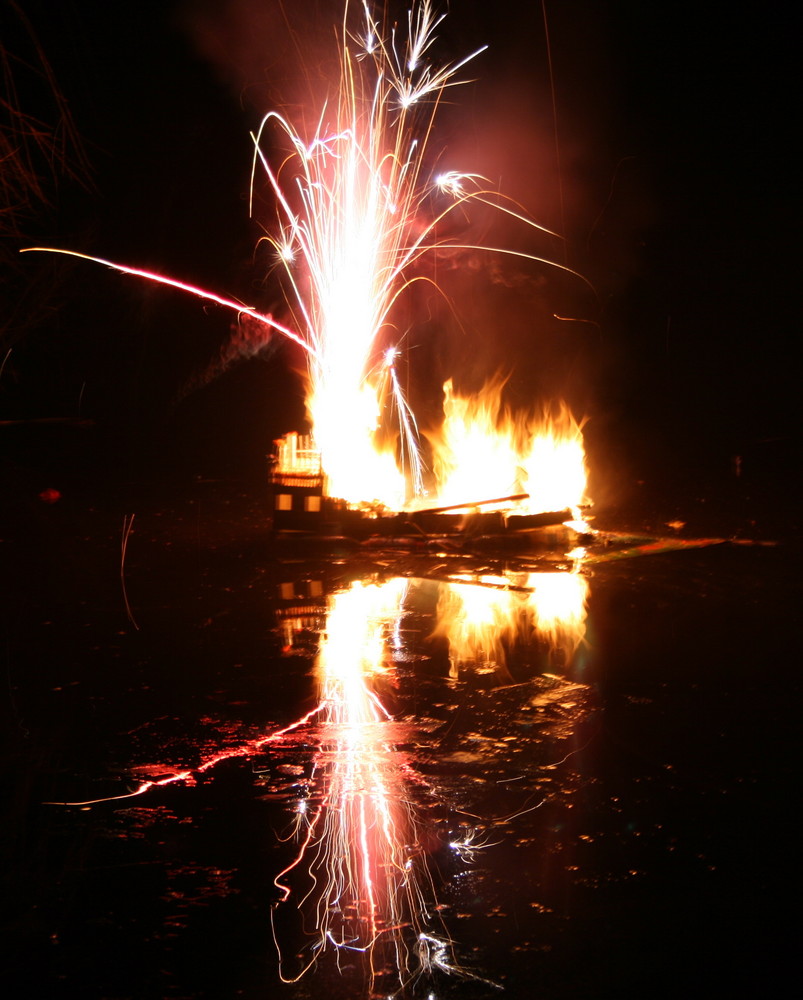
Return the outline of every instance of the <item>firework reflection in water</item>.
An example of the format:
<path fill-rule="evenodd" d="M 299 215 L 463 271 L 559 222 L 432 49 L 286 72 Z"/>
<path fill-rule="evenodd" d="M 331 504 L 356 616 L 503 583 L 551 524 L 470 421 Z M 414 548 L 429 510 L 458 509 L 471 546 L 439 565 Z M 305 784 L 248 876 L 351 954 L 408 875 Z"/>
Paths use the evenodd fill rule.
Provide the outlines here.
<path fill-rule="evenodd" d="M 329 951 L 337 960 L 362 958 L 368 979 L 403 987 L 417 977 L 437 972 L 480 978 L 461 965 L 444 924 L 429 858 L 433 852 L 449 851 L 461 869 L 474 864 L 484 847 L 500 842 L 501 830 L 543 803 L 538 764 L 529 765 L 530 781 L 516 786 L 521 795 L 517 808 L 506 816 L 484 815 L 464 781 L 448 792 L 435 787 L 419 771 L 423 761 L 430 776 L 457 753 L 463 767 L 470 758 L 485 773 L 492 763 L 476 753 L 477 739 L 507 746 L 517 719 L 495 712 L 492 733 L 475 732 L 484 722 L 475 718 L 470 738 L 448 717 L 396 721 L 386 705 L 409 696 L 404 678 L 435 635 L 446 636 L 452 668 L 448 688 L 475 674 L 493 674 L 492 688 L 516 694 L 499 702 L 532 726 L 531 708 L 560 699 L 567 684 L 576 694 L 582 686 L 553 675 L 539 677 L 534 638 L 566 664 L 584 635 L 587 584 L 580 572 L 460 573 L 447 582 L 438 563 L 431 578 L 385 577 L 334 589 L 324 607 L 307 600 L 302 609 L 282 603 L 282 631 L 285 653 L 304 652 L 313 615 L 321 638 L 315 655 L 316 705 L 282 729 L 211 751 L 197 766 L 171 769 L 163 763 L 137 768 L 139 787 L 126 794 L 62 805 L 84 806 L 137 797 L 173 785 L 190 786 L 221 763 L 235 759 L 251 760 L 263 778 L 292 809 L 294 819 L 284 840 L 293 841 L 291 862 L 274 878 L 280 895 L 272 917 L 282 980 L 296 982 Z M 518 642 L 529 655 L 522 682 L 511 686 L 505 652 Z M 308 940 L 291 971 L 282 941 L 297 941 L 299 933 Z M 495 758 L 492 765 L 500 781 L 510 781 L 510 762 Z M 303 774 L 288 789 L 282 755 L 293 756 L 292 774 Z M 440 824 L 429 814 L 423 836 L 422 803 L 440 816 Z M 301 929 L 291 930 L 293 912 L 300 918 Z"/>
<path fill-rule="evenodd" d="M 313 732 L 317 745 L 303 793 L 293 805 L 295 815 L 291 835 L 300 843 L 292 861 L 275 879 L 284 903 L 293 900 L 313 941 L 292 977 L 283 960 L 282 979 L 296 981 L 328 950 L 363 954 L 371 980 L 381 974 L 391 974 L 403 985 L 414 977 L 434 970 L 469 975 L 458 963 L 442 921 L 410 785 L 424 783 L 400 745 L 413 741 L 415 724 L 396 724 L 383 703 L 380 690 L 396 684 L 394 657 L 406 657 L 403 619 L 421 581 L 397 578 L 380 584 L 355 583 L 328 598 L 327 618 L 316 663 L 321 711 Z M 436 585 L 438 632 L 448 638 L 455 680 L 458 666 L 486 670 L 492 660 L 498 683 L 508 680 L 503 649 L 518 639 L 531 640 L 533 632 L 566 662 L 583 637 L 587 584 L 578 571 L 488 577 Z M 446 844 L 463 865 L 471 865 L 490 838 L 493 819 L 465 827 Z"/>
<path fill-rule="evenodd" d="M 275 879 L 285 902 L 291 895 L 290 877 L 300 875 L 307 888 L 296 891 L 298 908 L 310 914 L 315 936 L 310 957 L 296 979 L 328 948 L 365 953 L 372 978 L 376 973 L 375 948 L 381 942 L 383 955 L 393 954 L 392 966 L 403 983 L 416 971 L 412 954 L 426 952 L 425 942 L 436 943 L 437 964 L 449 969 L 451 962 L 450 948 L 442 931 L 432 929 L 435 906 L 434 891 L 416 830 L 416 820 L 404 786 L 415 777 L 397 745 L 404 737 L 379 698 L 378 689 L 394 670 L 389 660 L 408 582 L 398 578 L 380 586 L 357 583 L 329 598 L 326 625 L 317 659 L 318 683 L 323 710 L 316 731 L 320 746 L 313 759 L 308 795 L 298 801 L 295 833 L 301 845 L 293 862 Z"/>

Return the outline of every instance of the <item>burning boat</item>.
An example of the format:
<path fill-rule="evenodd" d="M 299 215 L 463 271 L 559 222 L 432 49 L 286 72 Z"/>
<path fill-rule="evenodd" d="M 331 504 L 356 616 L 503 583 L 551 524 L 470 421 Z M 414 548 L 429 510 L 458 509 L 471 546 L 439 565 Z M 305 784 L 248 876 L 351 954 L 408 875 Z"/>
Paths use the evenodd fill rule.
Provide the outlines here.
<path fill-rule="evenodd" d="M 523 492 L 436 506 L 413 505 L 403 510 L 394 510 L 377 501 L 353 504 L 327 493 L 327 478 L 321 464 L 321 457 L 310 436 L 292 432 L 277 441 L 269 473 L 273 534 L 285 538 L 349 541 L 363 545 L 398 546 L 413 549 L 435 546 L 472 550 L 488 548 L 559 548 L 564 551 L 587 542 L 589 530 L 576 507 L 532 512 L 528 507 L 531 495 Z"/>
<path fill-rule="evenodd" d="M 173 278 L 69 250 L 30 248 L 82 257 L 126 273 L 180 289 L 237 313 L 238 319 L 259 324 L 302 351 L 309 439 L 292 433 L 281 440 L 270 474 L 274 531 L 366 541 L 373 537 L 480 547 L 491 544 L 571 546 L 587 494 L 581 428 L 564 403 L 537 419 L 531 414 L 513 416 L 502 403 L 504 378 L 493 378 L 478 394 L 460 395 L 449 380 L 444 385 L 442 425 L 422 434 L 397 372 L 402 342 L 416 335 L 401 322 L 396 307 L 412 285 L 422 283 L 444 295 L 434 279 L 436 261 L 471 254 L 480 259 L 509 255 L 589 284 L 577 272 L 537 253 L 486 244 L 481 231 L 454 229 L 451 219 L 467 217 L 473 204 L 503 215 L 552 248 L 557 236 L 481 176 L 450 162 L 449 151 L 428 152 L 443 93 L 465 82 L 464 68 L 484 51 L 485 45 L 457 60 L 440 64 L 433 57 L 436 31 L 446 17 L 431 0 L 413 0 L 405 29 L 384 4 L 345 2 L 337 55 L 339 75 L 324 87 L 316 113 L 302 115 L 297 126 L 278 111 L 267 112 L 253 137 L 250 212 L 269 204 L 277 215 L 273 223 L 261 221 L 260 253 L 266 252 L 287 309 L 284 321 L 241 302 Z"/>
<path fill-rule="evenodd" d="M 443 92 L 463 82 L 461 72 L 483 49 L 439 68 L 429 60 L 435 30 L 444 18 L 428 0 L 421 0 L 411 8 L 406 36 L 386 11 L 376 17 L 367 3 L 359 9 L 364 24 L 344 29 L 340 56 L 341 76 L 335 99 L 325 102 L 313 132 L 300 132 L 280 114 L 269 113 L 255 137 L 254 167 L 262 168 L 267 197 L 277 206 L 278 223 L 266 231 L 265 242 L 271 249 L 304 354 L 305 399 L 311 435 L 288 434 L 277 442 L 269 475 L 274 533 L 284 537 L 343 538 L 362 543 L 483 547 L 488 544 L 572 547 L 578 536 L 579 509 L 587 500 L 581 427 L 563 402 L 537 417 L 530 413 L 513 415 L 503 403 L 504 377 L 492 377 L 480 391 L 462 395 L 449 379 L 443 386 L 442 421 L 432 431 L 421 431 L 403 387 L 416 373 L 400 378 L 399 320 L 395 310 L 406 289 L 423 280 L 433 286 L 431 270 L 421 266 L 445 253 L 501 254 L 506 251 L 449 237 L 447 219 L 477 203 L 506 214 L 540 235 L 556 236 L 495 190 L 479 174 L 446 168 L 435 174 L 427 145 Z M 277 168 L 263 151 L 263 132 L 274 128 L 287 153 Z M 544 266 L 569 270 L 542 257 L 530 256 Z"/>

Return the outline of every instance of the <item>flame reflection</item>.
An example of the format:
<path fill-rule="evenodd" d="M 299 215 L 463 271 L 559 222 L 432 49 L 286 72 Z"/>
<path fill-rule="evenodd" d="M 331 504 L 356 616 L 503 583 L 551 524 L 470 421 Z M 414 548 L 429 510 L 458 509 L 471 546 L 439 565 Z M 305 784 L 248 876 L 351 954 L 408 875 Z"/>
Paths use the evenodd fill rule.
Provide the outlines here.
<path fill-rule="evenodd" d="M 449 688 L 473 674 L 492 674 L 494 685 L 506 693 L 489 726 L 506 729 L 502 746 L 529 710 L 561 698 L 567 686 L 577 692 L 583 686 L 542 671 L 533 654 L 544 648 L 553 662 L 568 663 L 584 636 L 588 585 L 580 566 L 555 572 L 523 568 L 472 571 L 463 559 L 449 576 L 448 565 L 417 563 L 417 576 L 384 575 L 376 568 L 371 576 L 328 584 L 297 565 L 301 579 L 278 586 L 278 629 L 285 654 L 314 658 L 315 706 L 283 728 L 232 744 L 229 732 L 222 748 L 211 747 L 197 766 L 171 769 L 162 764 L 138 769 L 140 781 L 135 791 L 75 805 L 130 799 L 173 786 L 188 787 L 225 760 L 251 760 L 258 782 L 271 785 L 266 799 L 283 801 L 291 810 L 289 859 L 273 881 L 279 893 L 271 916 L 282 981 L 295 983 L 328 953 L 341 966 L 359 964 L 370 982 L 394 995 L 420 976 L 439 972 L 480 979 L 459 962 L 439 904 L 434 854 L 449 852 L 449 867 L 473 865 L 482 849 L 500 842 L 499 830 L 543 803 L 545 794 L 538 778 L 522 789 L 520 806 L 505 817 L 481 816 L 464 787 L 448 791 L 432 782 L 438 767 L 488 767 L 480 743 L 499 745 L 499 732 L 483 734 L 480 718 L 466 732 L 441 718 L 421 719 L 420 712 L 394 715 L 396 703 L 404 705 L 411 678 L 418 684 L 417 661 L 435 661 L 427 642 L 436 637 L 449 646 L 449 676 L 439 680 Z M 523 683 L 510 686 L 513 653 L 527 662 Z M 317 631 L 320 641 L 311 653 L 310 638 Z M 495 760 L 497 774 L 511 764 Z"/>
<path fill-rule="evenodd" d="M 579 570 L 520 573 L 499 576 L 481 575 L 474 577 L 468 575 L 443 587 L 438 604 L 436 632 L 449 640 L 451 675 L 457 677 L 463 664 L 489 669 L 509 679 L 507 667 L 508 651 L 512 645 L 537 637 L 547 645 L 551 662 L 568 661 L 584 637 L 589 582 Z"/>
<path fill-rule="evenodd" d="M 282 957 L 282 980 L 297 981 L 326 951 L 362 953 L 372 982 L 378 974 L 392 974 L 402 987 L 412 978 L 434 968 L 462 974 L 442 922 L 411 783 L 423 783 L 404 749 L 414 737 L 414 727 L 396 723 L 383 699 L 396 680 L 395 658 L 403 654 L 405 606 L 428 581 L 395 578 L 382 582 L 357 582 L 328 598 L 325 627 L 317 656 L 316 673 L 321 710 L 316 727 L 317 749 L 312 758 L 310 777 L 295 805 L 294 833 L 300 842 L 294 858 L 276 878 L 282 903 L 293 901 L 312 940 L 293 973 Z M 436 633 L 449 639 L 451 674 L 456 678 L 460 669 L 493 669 L 501 683 L 507 679 L 505 651 L 514 641 L 536 637 L 568 659 L 583 637 L 588 589 L 586 580 L 577 570 L 477 576 L 437 583 Z M 470 865 L 488 840 L 472 828 L 447 843 L 463 864 Z"/>

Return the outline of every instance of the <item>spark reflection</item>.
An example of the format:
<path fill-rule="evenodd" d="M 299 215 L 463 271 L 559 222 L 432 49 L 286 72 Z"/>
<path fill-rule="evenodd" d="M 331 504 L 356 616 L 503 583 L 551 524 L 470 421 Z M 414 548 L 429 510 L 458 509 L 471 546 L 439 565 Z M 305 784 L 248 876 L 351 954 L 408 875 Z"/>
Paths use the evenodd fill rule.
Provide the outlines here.
<path fill-rule="evenodd" d="M 317 661 L 319 691 L 326 708 L 321 721 L 319 749 L 314 758 L 311 798 L 299 800 L 296 832 L 302 845 L 290 864 L 275 878 L 284 903 L 292 898 L 291 875 L 307 885 L 295 892 L 298 909 L 313 914 L 305 923 L 315 927 L 307 961 L 291 978 L 282 972 L 284 981 L 296 981 L 328 950 L 358 951 L 365 957 L 372 980 L 386 964 L 387 949 L 392 952 L 394 973 L 402 987 L 415 977 L 438 969 L 444 973 L 470 975 L 457 962 L 451 940 L 440 923 L 434 883 L 408 786 L 422 781 L 398 745 L 403 736 L 379 697 L 377 690 L 394 676 L 393 656 L 398 653 L 405 599 L 424 581 L 396 578 L 383 583 L 356 583 L 329 598 L 326 627 Z M 480 575 L 472 582 L 439 582 L 438 628 L 448 634 L 452 662 L 482 667 L 492 648 L 499 653 L 512 631 L 533 631 L 569 657 L 584 633 L 587 586 L 579 571 L 558 573 L 532 573 L 498 579 Z M 446 845 L 464 866 L 474 865 L 481 851 L 497 842 L 485 826 L 464 826 Z M 539 806 L 534 805 L 504 819 L 505 823 Z"/>
<path fill-rule="evenodd" d="M 423 976 L 447 975 L 481 979 L 461 961 L 444 919 L 445 910 L 439 900 L 443 877 L 431 859 L 445 850 L 462 872 L 476 865 L 484 852 L 503 842 L 502 828 L 543 805 L 543 796 L 522 786 L 519 808 L 495 819 L 464 812 L 421 771 L 418 748 L 430 746 L 435 760 L 451 726 L 426 731 L 413 715 L 396 716 L 394 703 L 404 704 L 404 675 L 417 648 L 409 623 L 423 612 L 448 639 L 453 684 L 471 671 L 484 671 L 492 661 L 496 686 L 509 690 L 505 654 L 518 635 L 530 649 L 534 636 L 566 661 L 583 636 L 588 586 L 579 568 L 567 572 L 460 572 L 447 579 L 374 574 L 337 587 L 325 597 L 318 586 L 319 640 L 314 656 L 315 705 L 309 711 L 281 729 L 212 753 L 194 768 L 147 767 L 137 788 L 125 795 L 65 804 L 87 806 L 141 796 L 172 785 L 190 786 L 222 762 L 236 758 L 251 760 L 257 788 L 267 783 L 291 814 L 290 825 L 281 838 L 289 858 L 274 877 L 277 896 L 270 914 L 282 982 L 297 982 L 328 956 L 336 967 L 358 965 L 369 983 L 395 995 Z M 305 655 L 316 600 L 304 598 L 303 611 L 283 600 L 278 627 L 286 654 Z M 538 693 L 539 666 L 533 665 L 519 687 L 524 706 Z M 288 772 L 288 754 L 293 759 L 291 784 L 278 776 Z M 437 810 L 439 824 L 425 818 L 424 808 Z"/>
<path fill-rule="evenodd" d="M 448 941 L 438 924 L 434 887 L 419 840 L 416 817 L 405 788 L 415 777 L 398 745 L 400 733 L 376 691 L 391 668 L 387 658 L 408 582 L 397 578 L 379 586 L 357 583 L 329 599 L 326 628 L 317 659 L 318 686 L 326 708 L 320 720 L 318 750 L 313 758 L 310 801 L 306 801 L 297 825 L 301 845 L 294 859 L 274 880 L 285 903 L 293 895 L 315 929 L 306 964 L 290 977 L 282 960 L 282 980 L 295 981 L 329 949 L 359 952 L 365 957 L 371 980 L 384 965 L 377 960 L 380 944 L 383 957 L 389 948 L 399 981 L 403 984 L 419 971 L 412 962 L 425 941 L 440 942 L 430 961 L 444 968 L 453 966 Z M 296 879 L 307 886 L 294 893 L 291 882 Z"/>

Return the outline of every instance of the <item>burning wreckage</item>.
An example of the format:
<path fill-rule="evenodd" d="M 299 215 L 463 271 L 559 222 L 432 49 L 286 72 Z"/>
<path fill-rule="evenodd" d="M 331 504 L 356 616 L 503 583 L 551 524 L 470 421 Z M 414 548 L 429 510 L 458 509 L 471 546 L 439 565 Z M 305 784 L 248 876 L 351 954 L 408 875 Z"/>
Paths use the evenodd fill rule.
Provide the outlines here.
<path fill-rule="evenodd" d="M 320 456 L 310 437 L 292 432 L 275 442 L 276 450 L 270 458 L 269 485 L 273 534 L 279 539 L 360 544 L 365 547 L 393 547 L 414 550 L 437 548 L 462 551 L 557 549 L 564 551 L 590 543 L 591 532 L 577 507 L 529 512 L 530 494 L 521 492 L 504 496 L 433 506 L 421 506 L 395 511 L 378 502 L 353 504 L 327 493 L 327 482 Z"/>
<path fill-rule="evenodd" d="M 464 171 L 447 150 L 429 151 L 444 92 L 465 82 L 464 68 L 485 50 L 483 45 L 454 62 L 434 61 L 436 31 L 446 17 L 430 0 L 415 0 L 407 14 L 407 31 L 385 5 L 345 1 L 338 56 L 339 73 L 321 96 L 319 114 L 303 116 L 299 127 L 275 110 L 266 114 L 253 136 L 250 214 L 270 205 L 277 218 L 263 225 L 259 243 L 286 303 L 286 320 L 178 279 L 75 251 L 50 247 L 26 248 L 88 259 L 127 274 L 176 288 L 237 313 L 238 322 L 255 323 L 302 351 L 309 439 L 292 433 L 281 439 L 270 473 L 273 529 L 277 536 L 323 538 L 477 549 L 490 545 L 515 548 L 570 547 L 587 531 L 579 510 L 587 501 L 582 429 L 562 401 L 543 414 L 514 419 L 502 403 L 503 378 L 492 379 L 478 394 L 463 399 L 448 380 L 444 385 L 443 424 L 429 439 L 426 475 L 418 426 L 397 372 L 402 325 L 396 310 L 407 289 L 421 282 L 447 298 L 433 279 L 434 265 L 442 255 L 498 259 L 511 254 L 522 264 L 559 271 L 569 280 L 590 287 L 580 274 L 553 260 L 549 250 L 560 236 L 540 223 L 478 173 Z M 486 244 L 482 231 L 454 229 L 450 220 L 467 218 L 473 205 L 515 221 L 538 246 L 546 240 L 544 254 Z"/>

